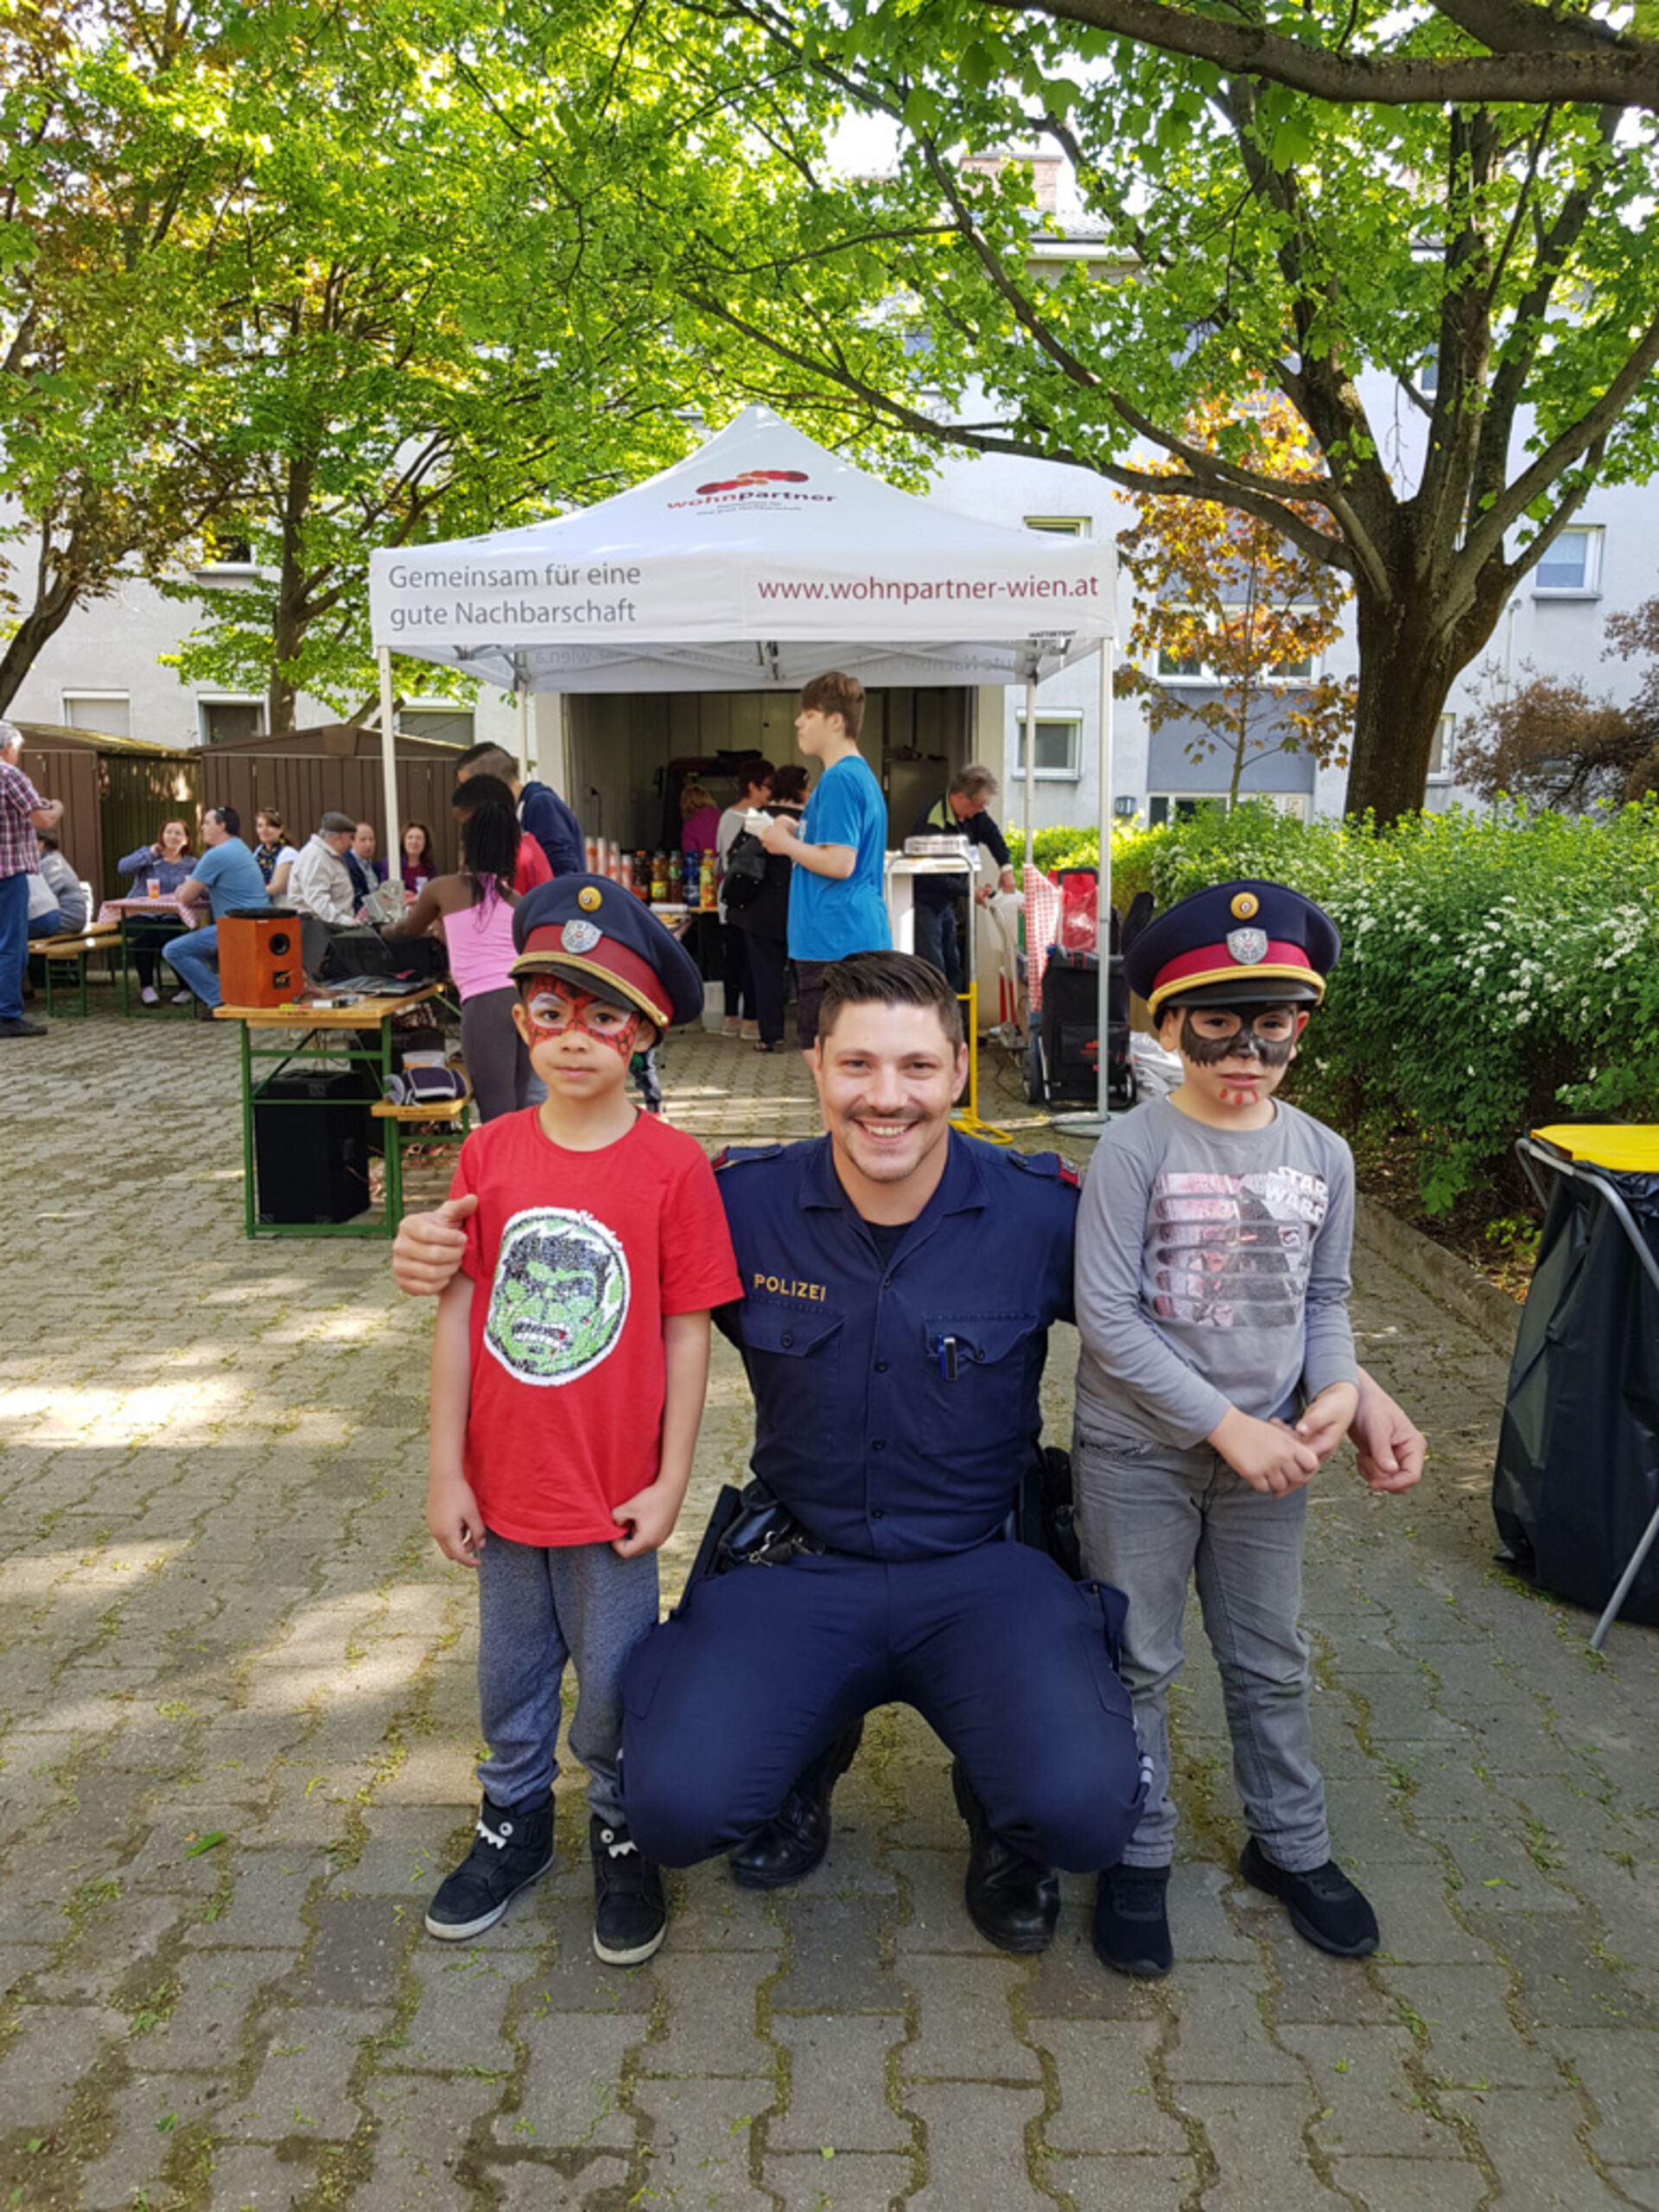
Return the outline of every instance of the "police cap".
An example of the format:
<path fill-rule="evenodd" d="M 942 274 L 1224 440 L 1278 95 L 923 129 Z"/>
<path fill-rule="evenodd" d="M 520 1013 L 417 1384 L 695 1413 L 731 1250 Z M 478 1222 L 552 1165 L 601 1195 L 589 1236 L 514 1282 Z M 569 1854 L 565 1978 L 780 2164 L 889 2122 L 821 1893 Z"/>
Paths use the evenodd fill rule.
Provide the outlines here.
<path fill-rule="evenodd" d="M 1146 998 L 1154 1018 L 1167 1005 L 1212 1005 L 1268 1000 L 1317 1005 L 1339 954 L 1340 937 L 1335 924 L 1318 904 L 1286 887 L 1262 880 L 1233 881 L 1192 894 L 1154 919 L 1124 955 L 1125 975 L 1132 988 Z"/>
<path fill-rule="evenodd" d="M 513 911 L 513 938 L 518 954 L 510 971 L 514 979 L 544 971 L 562 975 L 599 998 L 643 1013 L 660 1030 L 700 1019 L 704 991 L 697 968 L 677 938 L 632 892 L 603 877 L 572 873 L 536 887 L 521 899 Z"/>

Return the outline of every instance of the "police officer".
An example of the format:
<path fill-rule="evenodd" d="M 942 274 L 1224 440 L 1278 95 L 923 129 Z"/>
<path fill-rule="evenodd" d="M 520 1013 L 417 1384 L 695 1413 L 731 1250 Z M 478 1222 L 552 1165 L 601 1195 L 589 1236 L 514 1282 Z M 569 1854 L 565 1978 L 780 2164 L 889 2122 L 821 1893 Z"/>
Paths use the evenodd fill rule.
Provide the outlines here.
<path fill-rule="evenodd" d="M 1036 1443 L 1048 1325 L 1070 1316 L 1077 1189 L 1062 1164 L 990 1147 L 951 1132 L 949 1114 L 966 1071 L 958 1005 L 937 970 L 911 956 L 864 954 L 828 969 L 814 1070 L 828 1135 L 805 1143 L 730 1156 L 718 1173 L 746 1298 L 716 1319 L 741 1351 L 757 1405 L 754 1470 L 800 1522 L 810 1546 L 785 1566 L 745 1567 L 695 1586 L 678 1613 L 638 1645 L 625 1675 L 625 1784 L 630 1828 L 652 1859 L 679 1866 L 732 1848 L 737 1878 L 764 1888 L 798 1878 L 824 1855 L 830 1795 L 867 1710 L 895 1698 L 914 1705 L 956 1754 L 955 1793 L 970 1829 L 967 1910 L 986 1938 L 1014 1952 L 1044 1948 L 1058 1914 L 1054 1865 L 1081 1870 L 1115 1863 L 1138 1815 L 1144 1785 L 1127 1700 L 1110 1660 L 1117 1594 L 1068 1579 L 1043 1553 L 1004 1539 L 1010 1509 Z M 406 1217 L 393 1251 L 397 1281 L 414 1293 L 441 1289 L 462 1239 L 440 1213 Z M 1377 1446 L 1415 1433 L 1378 1393 Z"/>

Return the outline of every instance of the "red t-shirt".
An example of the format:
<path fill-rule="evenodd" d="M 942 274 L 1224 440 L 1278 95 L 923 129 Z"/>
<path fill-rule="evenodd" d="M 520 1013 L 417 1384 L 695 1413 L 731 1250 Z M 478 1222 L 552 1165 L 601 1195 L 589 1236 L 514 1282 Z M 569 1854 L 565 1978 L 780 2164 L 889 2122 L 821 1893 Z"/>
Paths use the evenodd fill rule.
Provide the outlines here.
<path fill-rule="evenodd" d="M 515 876 L 515 887 L 521 898 L 535 886 L 553 880 L 554 872 L 543 849 L 537 839 L 529 832 L 522 832 L 518 847 Z"/>
<path fill-rule="evenodd" d="M 463 1267 L 475 1284 L 471 1315 L 471 1389 L 464 1465 L 487 1529 L 526 1545 L 558 1547 L 611 1541 L 619 1532 L 610 1510 L 654 1481 L 658 1472 L 665 1380 L 664 1317 L 708 1310 L 742 1295 L 713 1169 L 696 1140 L 643 1113 L 625 1137 L 597 1153 L 569 1152 L 547 1139 L 532 1107 L 478 1128 L 462 1146 L 450 1195 L 478 1192 Z"/>

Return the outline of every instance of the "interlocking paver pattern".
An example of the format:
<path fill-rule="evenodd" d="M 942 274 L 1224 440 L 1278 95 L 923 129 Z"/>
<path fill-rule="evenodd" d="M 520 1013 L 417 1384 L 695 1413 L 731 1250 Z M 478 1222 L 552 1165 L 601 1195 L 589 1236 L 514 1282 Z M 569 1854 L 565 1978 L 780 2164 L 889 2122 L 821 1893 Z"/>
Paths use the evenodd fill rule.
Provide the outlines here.
<path fill-rule="evenodd" d="M 561 1782 L 556 1869 L 477 1947 L 441 1948 L 421 1933 L 424 1897 L 467 1834 L 476 1749 L 471 1592 L 421 1528 L 427 1308 L 395 1294 L 382 1244 L 242 1240 L 234 1037 L 199 1024 L 121 1021 L 105 1010 L 8 1050 L 8 1325 L 0 1354 L 8 1534 L 0 1584 L 0 2196 L 14 2208 L 434 2212 L 1499 2212 L 1659 2206 L 1659 1885 L 1654 1881 L 1659 1637 L 1622 1626 L 1595 1662 L 1581 1615 L 1519 1589 L 1494 1567 L 1486 1488 L 1506 1360 L 1403 1271 L 1362 1251 L 1354 1312 L 1363 1355 L 1432 1432 L 1431 1474 L 1414 1497 L 1371 1499 L 1341 1462 L 1320 1478 L 1310 1537 L 1307 1612 L 1319 1659 L 1318 1727 L 1338 1846 L 1379 1904 L 1385 1950 L 1358 1967 L 1313 1955 L 1232 1871 L 1240 1837 L 1216 1683 L 1195 1618 L 1176 1710 L 1185 1827 L 1171 1894 L 1179 1968 L 1154 1989 L 1107 1976 L 1087 1947 L 1088 1882 L 1067 1877 L 1059 1939 L 1045 1959 L 1012 1961 L 986 1949 L 961 1909 L 963 1844 L 940 1746 L 909 1713 L 879 1713 L 836 1799 L 837 1838 L 826 1865 L 797 1891 L 740 1892 L 717 1864 L 673 1878 L 671 1942 L 651 1967 L 619 1975 L 592 1959 L 580 1778 Z M 671 1112 L 709 1146 L 807 1135 L 816 1120 L 799 1063 L 706 1038 L 670 1046 Z M 741 1370 L 718 1346 L 691 1509 L 664 1563 L 677 1586 L 715 1486 L 743 1468 L 748 1417 Z M 1034 1149 L 1049 1141 L 991 1057 L 982 1107 Z M 1046 1392 L 1052 1434 L 1065 1436 L 1075 1340 L 1058 1331 Z"/>

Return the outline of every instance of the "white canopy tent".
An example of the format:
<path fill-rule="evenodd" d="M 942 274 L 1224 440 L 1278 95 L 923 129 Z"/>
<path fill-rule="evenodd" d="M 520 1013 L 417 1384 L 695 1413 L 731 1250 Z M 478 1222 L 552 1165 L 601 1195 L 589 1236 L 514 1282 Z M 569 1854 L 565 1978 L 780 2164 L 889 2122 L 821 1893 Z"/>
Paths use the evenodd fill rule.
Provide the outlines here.
<path fill-rule="evenodd" d="M 452 666 L 518 696 L 538 693 L 792 690 L 825 667 L 844 666 L 867 686 L 1025 684 L 1026 690 L 1025 822 L 1028 857 L 1034 784 L 1034 687 L 1044 677 L 1098 650 L 1103 664 L 1100 783 L 1103 917 L 1109 914 L 1110 774 L 1109 644 L 1114 630 L 1111 554 L 1096 541 L 983 521 L 899 491 L 823 448 L 768 409 L 753 405 L 689 459 L 590 509 L 486 537 L 371 555 L 371 624 L 379 657 L 389 822 L 396 820 L 391 653 Z"/>

